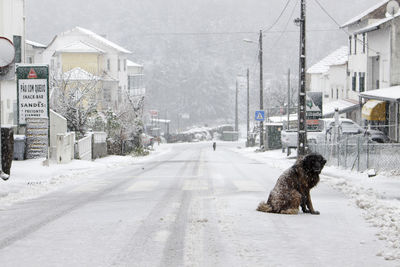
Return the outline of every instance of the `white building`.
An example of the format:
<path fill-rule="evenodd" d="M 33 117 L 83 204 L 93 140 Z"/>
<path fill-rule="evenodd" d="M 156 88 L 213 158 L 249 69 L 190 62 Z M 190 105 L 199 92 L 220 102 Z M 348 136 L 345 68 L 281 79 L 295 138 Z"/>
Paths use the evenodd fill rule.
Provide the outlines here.
<path fill-rule="evenodd" d="M 380 2 L 374 6 L 345 23 L 341 28 L 347 28 L 350 33 L 349 40 L 350 47 L 349 52 L 349 72 L 351 79 L 351 86 L 353 97 L 359 97 L 360 105 L 364 105 L 362 112 L 362 119 L 373 125 L 377 125 L 386 132 L 392 140 L 400 141 L 399 120 L 400 116 L 399 111 L 399 103 L 400 99 L 397 97 L 400 83 L 400 44 L 397 40 L 400 33 L 400 20 L 399 13 L 387 14 L 387 7 L 389 0 Z M 400 0 L 396 0 L 399 4 Z"/>
<path fill-rule="evenodd" d="M 23 45 L 25 42 L 25 5 L 24 0 L 0 0 L 0 36 L 5 37 L 13 42 L 16 51 L 15 58 L 15 63 L 23 63 L 25 58 L 25 46 Z M 10 72 L 7 76 L 6 80 L 0 81 L 1 85 L 1 122 L 4 124 L 16 125 L 17 123 L 16 119 L 17 99 L 16 81 L 13 72 Z"/>
<path fill-rule="evenodd" d="M 26 40 L 25 43 L 25 62 L 28 64 L 32 64 L 42 62 L 42 54 L 45 49 L 46 49 L 46 45 L 32 41 L 28 40 Z"/>
<path fill-rule="evenodd" d="M 354 117 L 355 111 L 358 107 L 358 100 L 350 99 L 349 96 L 347 72 L 348 73 L 347 67 L 348 61 L 348 46 L 342 46 L 309 68 L 307 71 L 309 86 L 309 91 L 319 92 L 323 92 L 323 117 L 332 117 L 336 108 L 339 110 L 339 113 L 344 114 L 343 116 L 350 118 Z"/>
<path fill-rule="evenodd" d="M 130 96 L 144 96 L 146 92 L 145 90 L 144 79 L 144 69 L 143 65 L 138 64 L 129 60 L 127 61 L 128 77 L 128 91 Z"/>
<path fill-rule="evenodd" d="M 58 34 L 47 47 L 42 56 L 43 63 L 50 64 L 50 72 L 57 76 L 74 68 L 79 67 L 93 74 L 102 78 L 104 82 L 103 98 L 108 102 L 108 106 L 116 109 L 121 105 L 124 100 L 123 95 L 128 91 L 128 79 L 127 58 L 131 53 L 130 51 L 89 30 L 80 27 L 76 27 L 71 30 Z"/>

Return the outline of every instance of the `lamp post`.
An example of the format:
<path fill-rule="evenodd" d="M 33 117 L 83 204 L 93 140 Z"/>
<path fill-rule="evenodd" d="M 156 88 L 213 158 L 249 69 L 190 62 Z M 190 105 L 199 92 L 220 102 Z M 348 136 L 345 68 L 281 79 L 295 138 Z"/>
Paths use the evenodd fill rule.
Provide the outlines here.
<path fill-rule="evenodd" d="M 238 89 L 239 91 L 238 76 L 236 79 L 236 86 L 235 103 L 235 131 L 238 132 Z"/>
<path fill-rule="evenodd" d="M 246 74 L 247 80 L 246 78 L 247 82 L 247 136 L 246 134 L 247 140 L 247 146 L 249 146 L 249 133 L 250 129 L 249 120 L 249 70 L 247 67 L 247 76 Z"/>
<path fill-rule="evenodd" d="M 263 37 L 262 30 L 260 30 L 259 35 L 259 52 L 260 72 L 260 109 L 261 111 L 264 110 L 263 99 Z M 260 148 L 263 148 L 264 144 L 264 122 L 262 121 L 260 121 Z M 242 40 L 249 43 L 255 43 L 254 41 L 246 39 Z"/>

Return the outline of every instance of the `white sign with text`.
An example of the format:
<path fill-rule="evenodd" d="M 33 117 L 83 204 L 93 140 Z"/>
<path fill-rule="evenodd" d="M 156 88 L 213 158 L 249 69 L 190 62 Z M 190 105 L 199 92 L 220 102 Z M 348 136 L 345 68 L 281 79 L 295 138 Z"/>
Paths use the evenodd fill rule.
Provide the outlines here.
<path fill-rule="evenodd" d="M 48 103 L 47 94 L 47 79 L 20 79 L 18 88 L 19 94 L 19 124 L 26 124 L 26 118 L 47 118 Z"/>

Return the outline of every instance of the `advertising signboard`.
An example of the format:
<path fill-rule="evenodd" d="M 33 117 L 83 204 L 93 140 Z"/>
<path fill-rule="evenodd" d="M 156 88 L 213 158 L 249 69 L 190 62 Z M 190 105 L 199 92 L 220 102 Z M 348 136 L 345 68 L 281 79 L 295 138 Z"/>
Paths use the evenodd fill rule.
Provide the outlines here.
<path fill-rule="evenodd" d="M 319 121 L 318 120 L 322 118 L 322 92 L 307 92 L 306 95 L 306 116 L 307 130 L 317 130 L 318 128 Z"/>
<path fill-rule="evenodd" d="M 17 102 L 18 106 L 17 110 L 18 116 L 18 125 L 26 125 L 26 118 L 47 119 L 49 118 L 49 99 L 48 76 L 48 66 L 46 65 L 39 66 L 27 65 L 18 65 L 16 69 L 17 81 Z"/>

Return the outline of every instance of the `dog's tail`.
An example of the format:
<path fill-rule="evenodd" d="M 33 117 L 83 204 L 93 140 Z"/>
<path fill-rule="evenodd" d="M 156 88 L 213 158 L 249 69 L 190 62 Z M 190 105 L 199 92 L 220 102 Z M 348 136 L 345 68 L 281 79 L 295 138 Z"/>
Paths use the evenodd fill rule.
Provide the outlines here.
<path fill-rule="evenodd" d="M 272 212 L 272 207 L 266 202 L 262 201 L 264 202 L 260 202 L 257 208 L 257 211 L 264 212 Z"/>

